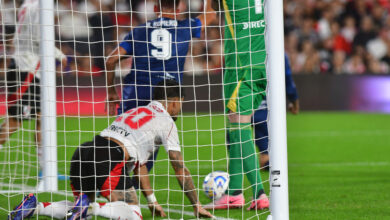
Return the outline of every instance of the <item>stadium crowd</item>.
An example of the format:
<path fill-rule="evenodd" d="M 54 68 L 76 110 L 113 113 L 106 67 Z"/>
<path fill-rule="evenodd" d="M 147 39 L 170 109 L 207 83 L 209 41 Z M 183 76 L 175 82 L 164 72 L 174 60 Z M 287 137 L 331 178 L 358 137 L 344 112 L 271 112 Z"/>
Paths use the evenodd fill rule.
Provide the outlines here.
<path fill-rule="evenodd" d="M 285 16 L 285 42 L 286 52 L 289 56 L 293 74 L 303 73 L 312 74 L 360 74 L 364 73 L 383 74 L 390 74 L 390 1 L 386 0 L 285 0 L 284 8 Z M 57 44 L 67 55 L 69 64 L 67 70 L 69 74 L 87 75 L 92 74 L 102 75 L 104 67 L 104 58 L 132 27 L 154 17 L 154 0 L 139 1 L 129 0 L 56 0 L 56 16 Z M 200 40 L 192 42 L 189 56 L 193 59 L 187 59 L 185 74 L 222 74 L 223 58 L 223 15 L 219 20 L 206 30 L 205 36 Z M 0 0 L 1 4 L 0 10 L 3 27 L 2 39 L 0 43 L 0 53 L 3 58 L 5 54 L 12 54 L 12 49 L 4 45 L 8 42 L 6 36 L 11 36 L 14 30 L 13 26 L 16 21 L 15 9 L 21 1 L 17 0 Z M 183 0 L 179 7 L 181 11 L 199 13 L 203 6 L 201 0 L 191 0 L 189 6 Z M 132 61 L 129 59 L 122 62 L 118 74 L 126 74 Z M 214 7 L 222 9 L 222 5 L 216 1 Z M 6 65 L 1 65 L 4 59 L 0 59 L 1 70 Z M 191 16 L 188 12 L 181 16 Z"/>

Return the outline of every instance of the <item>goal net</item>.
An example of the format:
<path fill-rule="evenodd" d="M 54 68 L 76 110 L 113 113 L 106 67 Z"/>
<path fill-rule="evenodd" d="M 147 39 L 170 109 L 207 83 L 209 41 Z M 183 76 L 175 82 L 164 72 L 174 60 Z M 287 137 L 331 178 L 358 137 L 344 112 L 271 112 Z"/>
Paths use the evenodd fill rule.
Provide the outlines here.
<path fill-rule="evenodd" d="M 90 141 L 117 118 L 108 114 L 106 102 L 109 82 L 106 72 L 108 68 L 107 59 L 120 44 L 125 51 L 124 42 L 132 42 L 131 52 L 122 55 L 115 66 L 114 86 L 121 102 L 118 106 L 124 112 L 134 104 L 140 106 L 151 99 L 151 91 L 158 77 L 179 81 L 185 92 L 182 110 L 176 122 L 184 163 L 191 173 L 199 202 L 204 205 L 213 202 L 203 188 L 205 177 L 215 171 L 229 172 L 229 143 L 226 138 L 231 126 L 225 106 L 231 97 L 224 96 L 224 86 L 234 84 L 230 82 L 224 84 L 224 77 L 228 71 L 244 72 L 249 70 L 250 76 L 245 83 L 252 85 L 257 81 L 267 82 L 265 75 L 255 79 L 253 73 L 261 67 L 265 70 L 266 51 L 263 43 L 251 39 L 257 37 L 264 38 L 266 27 L 264 12 L 265 0 L 248 0 L 247 7 L 238 8 L 237 0 L 212 1 L 216 16 L 211 22 L 207 22 L 208 7 L 203 0 L 182 0 L 168 13 L 164 12 L 168 1 L 142 0 L 55 0 L 52 10 L 43 9 L 38 0 L 0 0 L 0 112 L 2 120 L 0 135 L 0 218 L 7 218 L 27 194 L 34 193 L 38 201 L 47 204 L 67 200 L 66 209 L 71 210 L 75 199 L 70 182 L 70 163 L 75 150 L 84 143 Z M 161 146 L 158 153 L 152 152 L 154 163 L 149 172 L 150 184 L 155 196 L 169 219 L 194 219 L 192 204 L 180 187 L 166 151 Z M 221 210 L 211 209 L 211 213 L 220 219 L 266 219 L 270 209 L 247 211 L 252 202 L 254 185 L 246 177 L 248 173 L 255 172 L 261 174 L 261 184 L 266 194 L 270 194 L 269 171 L 270 165 L 266 164 L 251 171 L 246 170 L 243 164 L 240 165 L 244 177 L 241 183 L 245 201 L 242 208 Z M 255 153 L 243 157 L 268 158 L 268 133 L 261 135 L 256 127 L 267 131 L 267 105 L 263 103 L 252 107 L 256 112 L 252 125 L 253 138 L 249 141 L 255 143 Z M 54 43 L 42 40 L 42 13 L 52 12 L 55 50 L 49 58 L 41 52 L 44 44 Z M 56 129 L 48 131 L 56 134 L 56 146 L 44 146 L 57 149 L 56 158 L 41 147 L 43 141 L 54 137 L 45 135 L 44 129 L 49 130 L 41 123 L 49 123 L 55 120 Z M 41 82 L 47 74 L 56 75 L 54 102 L 45 100 L 42 94 L 50 86 Z M 147 28 L 154 28 L 150 22 L 168 15 L 184 22 L 175 25 L 167 19 L 158 26 L 173 26 L 165 30 L 160 27 L 154 35 Z M 144 219 L 158 218 L 149 211 L 147 198 L 138 189 L 136 192 Z M 257 14 L 262 14 L 262 20 L 235 20 L 233 14 L 253 11 Z M 239 63 L 241 57 L 256 58 L 247 65 L 227 66 L 227 58 L 234 56 Z M 44 102 L 48 102 L 55 106 L 56 119 L 43 114 Z M 42 59 L 55 60 L 55 69 L 51 71 L 41 71 Z M 249 49 L 245 52 L 235 48 L 227 52 L 225 42 L 236 41 L 236 48 L 246 43 Z M 238 34 L 237 27 L 248 29 L 249 36 L 227 35 L 227 28 Z M 40 219 L 57 218 L 54 210 L 51 214 L 35 212 L 33 218 Z M 265 85 L 254 94 L 248 93 L 241 98 L 266 96 Z M 48 176 L 55 179 L 55 190 L 48 190 L 46 180 Z M 131 31 L 143 26 L 148 36 L 139 36 Z M 96 201 L 102 203 L 108 202 L 97 189 Z M 136 79 L 144 69 L 148 69 L 146 80 Z M 56 176 L 46 170 L 53 168 L 53 159 L 58 172 Z M 264 61 L 257 59 L 256 54 L 263 54 Z M 124 96 L 131 100 L 130 104 L 123 103 Z M 145 89 L 134 87 L 134 84 L 143 85 Z M 196 20 L 203 15 L 207 20 Z M 156 59 L 161 66 L 154 67 Z M 182 29 L 188 29 L 190 33 L 183 33 Z M 145 61 L 148 66 L 137 65 Z M 200 28 L 206 22 L 208 27 Z M 232 97 L 238 96 L 233 90 Z M 147 56 L 141 54 L 147 50 Z"/>

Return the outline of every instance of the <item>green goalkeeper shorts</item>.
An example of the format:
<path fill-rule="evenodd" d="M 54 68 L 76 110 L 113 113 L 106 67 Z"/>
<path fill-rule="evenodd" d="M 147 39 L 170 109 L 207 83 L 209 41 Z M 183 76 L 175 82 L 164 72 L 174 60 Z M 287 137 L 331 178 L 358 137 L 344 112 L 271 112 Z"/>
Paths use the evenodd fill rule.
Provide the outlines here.
<path fill-rule="evenodd" d="M 226 110 L 227 112 L 231 112 L 238 113 L 242 115 L 251 115 L 255 109 L 257 109 L 261 102 L 264 98 L 266 94 L 267 81 L 265 77 L 265 68 L 258 67 L 250 69 L 242 70 L 226 70 L 224 77 L 224 91 Z M 237 79 L 238 71 L 244 71 L 244 77 L 241 79 Z"/>
<path fill-rule="evenodd" d="M 260 104 L 265 94 L 267 84 L 265 64 L 266 55 L 265 44 L 265 24 L 262 0 L 223 0 L 223 4 L 225 9 L 225 41 L 224 50 L 225 63 L 224 82 L 224 93 L 226 108 L 226 112 L 230 111 L 244 115 L 250 115 Z"/>

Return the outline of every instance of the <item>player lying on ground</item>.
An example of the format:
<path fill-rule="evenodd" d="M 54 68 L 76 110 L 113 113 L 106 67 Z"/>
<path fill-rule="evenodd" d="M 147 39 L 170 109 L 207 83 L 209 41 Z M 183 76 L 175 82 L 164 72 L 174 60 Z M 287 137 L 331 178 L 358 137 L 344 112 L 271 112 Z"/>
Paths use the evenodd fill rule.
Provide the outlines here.
<path fill-rule="evenodd" d="M 77 198 L 74 206 L 67 201 L 48 203 L 37 203 L 35 196 L 31 194 L 27 196 L 10 215 L 10 219 L 18 220 L 30 217 L 35 214 L 49 216 L 60 219 L 66 216 L 67 211 L 71 208 L 67 219 L 85 218 L 89 215 L 97 215 L 108 218 L 117 219 L 142 219 L 137 197 L 128 173 L 133 170 L 140 180 L 140 184 L 144 194 L 147 198 L 153 214 L 160 216 L 166 216 L 162 208 L 158 203 L 151 190 L 147 173 L 144 166 L 148 158 L 153 152 L 156 146 L 163 144 L 169 156 L 170 161 L 180 185 L 193 206 L 195 217 L 214 217 L 201 206 L 189 170 L 185 167 L 180 150 L 177 128 L 174 122 L 176 115 L 180 112 L 183 93 L 175 81 L 168 80 L 158 84 L 154 91 L 154 101 L 144 107 L 132 109 L 119 116 L 111 125 L 95 137 L 93 141 L 82 144 L 75 152 L 72 158 L 70 172 L 70 180 L 73 193 Z M 95 196 L 97 191 L 110 202 L 103 205 L 95 203 Z"/>

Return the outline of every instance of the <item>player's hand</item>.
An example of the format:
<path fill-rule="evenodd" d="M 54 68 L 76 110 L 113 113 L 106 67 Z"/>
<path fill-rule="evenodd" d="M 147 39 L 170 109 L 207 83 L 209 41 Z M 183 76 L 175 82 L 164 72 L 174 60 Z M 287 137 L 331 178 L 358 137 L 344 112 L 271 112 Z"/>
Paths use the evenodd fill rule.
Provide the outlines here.
<path fill-rule="evenodd" d="M 299 101 L 298 99 L 294 101 L 289 103 L 288 108 L 291 113 L 296 115 L 297 113 L 298 115 L 300 108 Z"/>
<path fill-rule="evenodd" d="M 194 215 L 198 218 L 213 218 L 213 219 L 215 218 L 211 213 L 206 210 L 199 204 L 195 206 L 194 207 Z"/>
<path fill-rule="evenodd" d="M 166 215 L 163 209 L 158 203 L 158 202 L 153 203 L 155 204 L 149 204 L 148 206 L 150 210 L 151 211 L 153 216 L 164 217 L 166 217 Z"/>
<path fill-rule="evenodd" d="M 118 106 L 119 104 L 119 97 L 115 89 L 115 87 L 110 87 L 108 90 L 107 98 L 105 107 L 105 111 L 108 112 L 109 115 L 112 116 L 116 115 L 117 104 Z"/>

